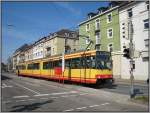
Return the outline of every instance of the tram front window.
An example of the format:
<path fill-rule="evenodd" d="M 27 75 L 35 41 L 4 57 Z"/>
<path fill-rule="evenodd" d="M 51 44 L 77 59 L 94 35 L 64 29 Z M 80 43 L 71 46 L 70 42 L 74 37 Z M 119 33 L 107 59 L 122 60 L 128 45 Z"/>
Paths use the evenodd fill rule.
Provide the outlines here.
<path fill-rule="evenodd" d="M 96 65 L 97 69 L 112 69 L 112 62 L 110 58 L 110 55 L 108 54 L 98 54 L 96 57 Z"/>

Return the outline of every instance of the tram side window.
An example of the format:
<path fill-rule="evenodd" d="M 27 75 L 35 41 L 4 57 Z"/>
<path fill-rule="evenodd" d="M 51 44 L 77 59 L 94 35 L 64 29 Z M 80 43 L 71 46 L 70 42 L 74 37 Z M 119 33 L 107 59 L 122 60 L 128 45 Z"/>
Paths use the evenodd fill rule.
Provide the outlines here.
<path fill-rule="evenodd" d="M 84 68 L 91 69 L 89 68 L 95 69 L 95 57 L 93 56 L 89 56 L 85 57 L 82 57 L 81 60 L 81 67 Z"/>
<path fill-rule="evenodd" d="M 96 56 L 91 56 L 91 68 L 94 69 L 96 68 L 95 57 Z"/>
<path fill-rule="evenodd" d="M 30 69 L 28 70 L 33 69 L 33 64 L 28 64 L 27 70 L 28 69 Z"/>
<path fill-rule="evenodd" d="M 34 63 L 33 65 L 33 69 L 38 70 L 39 68 L 39 63 Z"/>
<path fill-rule="evenodd" d="M 54 62 L 54 67 L 62 67 L 62 61 L 60 59 L 59 61 L 54 61 L 53 64 Z"/>
<path fill-rule="evenodd" d="M 51 69 L 51 62 L 43 62 L 43 69 Z"/>
<path fill-rule="evenodd" d="M 70 59 L 66 59 L 68 60 L 65 60 L 65 66 L 66 68 L 70 68 L 71 64 Z"/>
<path fill-rule="evenodd" d="M 80 59 L 81 58 L 73 58 L 75 59 L 71 59 L 71 68 L 74 69 L 80 69 L 81 68 Z"/>
<path fill-rule="evenodd" d="M 89 56 L 87 57 L 86 58 L 86 68 L 91 68 L 91 57 Z"/>
<path fill-rule="evenodd" d="M 86 57 L 81 57 L 81 68 L 86 68 Z"/>

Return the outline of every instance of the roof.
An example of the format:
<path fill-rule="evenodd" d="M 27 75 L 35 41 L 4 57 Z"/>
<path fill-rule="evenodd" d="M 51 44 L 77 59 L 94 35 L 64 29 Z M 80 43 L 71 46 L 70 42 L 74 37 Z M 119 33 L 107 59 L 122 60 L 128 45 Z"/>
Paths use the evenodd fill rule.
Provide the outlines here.
<path fill-rule="evenodd" d="M 47 37 L 48 40 L 56 37 L 64 38 L 73 39 L 78 39 L 78 32 L 77 31 L 73 31 L 68 29 L 62 29 L 56 32 L 52 33 L 51 32 L 49 36 L 47 36 L 48 38 Z"/>
<path fill-rule="evenodd" d="M 120 6 L 117 6 L 113 7 L 103 12 L 98 14 L 95 16 L 91 17 L 91 18 L 80 23 L 79 22 L 79 26 L 94 19 L 100 16 L 110 12 L 111 11 L 116 9 Z"/>

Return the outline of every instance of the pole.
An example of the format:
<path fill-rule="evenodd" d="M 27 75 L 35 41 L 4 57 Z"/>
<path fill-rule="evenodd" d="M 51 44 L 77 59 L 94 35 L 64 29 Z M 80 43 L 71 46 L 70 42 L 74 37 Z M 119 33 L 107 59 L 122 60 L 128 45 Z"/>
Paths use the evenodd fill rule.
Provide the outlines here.
<path fill-rule="evenodd" d="M 129 36 L 130 40 L 129 47 L 130 61 L 130 75 L 131 85 L 130 94 L 130 98 L 133 98 L 135 96 L 134 93 L 134 78 L 133 71 L 134 67 L 133 64 L 134 66 L 133 53 L 134 52 L 133 45 L 133 28 L 132 21 L 133 20 L 129 19 Z"/>

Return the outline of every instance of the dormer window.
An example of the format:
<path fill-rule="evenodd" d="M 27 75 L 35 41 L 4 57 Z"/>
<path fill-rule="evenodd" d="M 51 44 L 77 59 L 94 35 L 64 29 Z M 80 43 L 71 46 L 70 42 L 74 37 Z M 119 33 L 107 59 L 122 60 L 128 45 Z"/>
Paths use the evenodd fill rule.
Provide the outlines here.
<path fill-rule="evenodd" d="M 68 37 L 69 37 L 69 33 L 65 33 L 65 36 Z"/>
<path fill-rule="evenodd" d="M 95 26 L 96 30 L 99 30 L 100 28 L 100 20 L 98 18 L 95 22 Z"/>
<path fill-rule="evenodd" d="M 149 1 L 146 1 L 146 9 L 149 10 Z"/>
<path fill-rule="evenodd" d="M 132 13 L 132 8 L 127 10 L 128 12 L 128 17 L 131 18 L 133 14 Z"/>
<path fill-rule="evenodd" d="M 113 22 L 112 21 L 112 13 L 111 13 L 107 15 L 107 23 Z"/>

